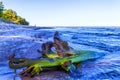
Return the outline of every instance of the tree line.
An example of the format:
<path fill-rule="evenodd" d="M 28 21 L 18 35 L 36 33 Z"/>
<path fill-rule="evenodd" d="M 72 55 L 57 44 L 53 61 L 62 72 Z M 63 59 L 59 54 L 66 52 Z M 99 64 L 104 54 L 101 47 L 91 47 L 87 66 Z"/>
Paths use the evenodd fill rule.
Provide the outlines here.
<path fill-rule="evenodd" d="M 12 22 L 23 25 L 29 25 L 29 23 L 30 22 L 26 21 L 26 19 L 18 15 L 17 14 L 16 12 L 11 9 L 4 9 L 4 6 L 2 2 L 0 2 L 0 19 L 10 22 Z"/>

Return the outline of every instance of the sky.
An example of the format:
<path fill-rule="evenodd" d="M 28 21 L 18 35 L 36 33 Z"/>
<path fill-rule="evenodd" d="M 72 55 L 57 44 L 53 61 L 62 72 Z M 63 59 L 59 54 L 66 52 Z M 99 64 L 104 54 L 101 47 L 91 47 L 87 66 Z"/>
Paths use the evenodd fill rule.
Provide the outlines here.
<path fill-rule="evenodd" d="M 43 26 L 120 26 L 120 0 L 0 0 L 1 1 L 2 1 L 6 9 L 12 9 L 17 12 L 17 14 L 23 17 L 28 21 L 30 22 L 30 25 Z"/>

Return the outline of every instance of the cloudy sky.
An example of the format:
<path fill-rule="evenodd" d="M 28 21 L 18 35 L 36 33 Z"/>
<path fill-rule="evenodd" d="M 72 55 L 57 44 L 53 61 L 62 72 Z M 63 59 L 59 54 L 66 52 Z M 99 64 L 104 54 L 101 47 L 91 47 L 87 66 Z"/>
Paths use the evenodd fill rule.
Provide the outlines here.
<path fill-rule="evenodd" d="M 30 25 L 45 26 L 120 26 L 120 0 L 1 0 L 5 6 L 6 9 L 11 9 L 15 10 L 18 14 L 19 15 L 25 18 L 30 22 Z"/>

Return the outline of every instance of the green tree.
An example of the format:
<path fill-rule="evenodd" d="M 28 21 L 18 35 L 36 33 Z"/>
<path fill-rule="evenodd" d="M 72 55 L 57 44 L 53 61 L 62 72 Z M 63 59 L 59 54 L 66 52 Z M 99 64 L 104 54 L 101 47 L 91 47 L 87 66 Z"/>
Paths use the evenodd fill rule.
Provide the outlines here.
<path fill-rule="evenodd" d="M 16 23 L 24 25 L 29 25 L 29 22 L 28 22 L 23 18 L 19 16 L 17 16 L 17 18 Z"/>
<path fill-rule="evenodd" d="M 18 16 L 16 12 L 11 9 L 4 9 L 4 6 L 2 2 L 0 2 L 0 18 L 6 21 L 13 22 L 19 24 L 25 25 L 29 25 L 29 23 L 30 22 L 26 21 L 26 19 L 21 17 L 22 16 Z"/>
<path fill-rule="evenodd" d="M 10 9 L 3 11 L 2 19 L 3 18 L 5 20 L 12 21 L 10 22 L 15 22 L 17 20 L 17 16 L 16 12 Z"/>
<path fill-rule="evenodd" d="M 4 9 L 4 6 L 2 2 L 0 2 L 0 19 L 2 17 L 2 13 Z"/>
<path fill-rule="evenodd" d="M 7 9 L 9 10 L 4 10 L 2 16 L 3 19 L 8 21 L 13 22 L 19 24 L 25 25 L 29 25 L 29 23 L 23 18 L 17 15 L 17 13 L 11 9 Z"/>

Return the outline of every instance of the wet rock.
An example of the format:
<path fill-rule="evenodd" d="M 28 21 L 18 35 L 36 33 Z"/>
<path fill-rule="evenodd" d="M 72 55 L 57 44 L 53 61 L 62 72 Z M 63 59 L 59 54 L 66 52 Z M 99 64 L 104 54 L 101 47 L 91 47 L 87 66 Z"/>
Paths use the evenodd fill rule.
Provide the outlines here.
<path fill-rule="evenodd" d="M 63 71 L 50 71 L 46 72 L 42 72 L 41 74 L 31 78 L 32 77 L 22 77 L 21 75 L 21 79 L 24 80 L 70 80 L 70 78 L 69 74 L 67 74 Z"/>

